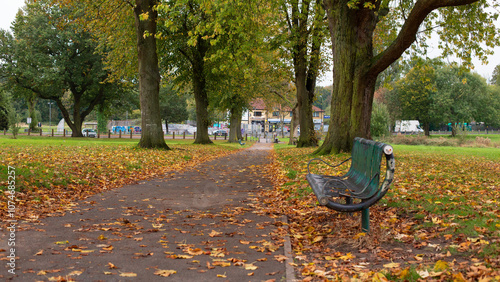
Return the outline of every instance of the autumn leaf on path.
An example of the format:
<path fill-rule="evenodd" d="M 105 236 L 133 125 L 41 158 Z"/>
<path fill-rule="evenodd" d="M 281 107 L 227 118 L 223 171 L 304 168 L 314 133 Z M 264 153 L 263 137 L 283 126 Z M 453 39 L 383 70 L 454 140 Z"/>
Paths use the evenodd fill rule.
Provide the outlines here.
<path fill-rule="evenodd" d="M 163 277 L 167 277 L 173 274 L 175 274 L 178 272 L 174 270 L 158 270 L 153 274 L 158 275 Z"/>
<path fill-rule="evenodd" d="M 121 272 L 119 276 L 124 277 L 136 277 L 137 275 L 136 273 L 130 272 Z"/>
<path fill-rule="evenodd" d="M 218 232 L 214 230 L 212 230 L 209 235 L 211 237 L 221 237 L 222 233 L 223 232 Z"/>

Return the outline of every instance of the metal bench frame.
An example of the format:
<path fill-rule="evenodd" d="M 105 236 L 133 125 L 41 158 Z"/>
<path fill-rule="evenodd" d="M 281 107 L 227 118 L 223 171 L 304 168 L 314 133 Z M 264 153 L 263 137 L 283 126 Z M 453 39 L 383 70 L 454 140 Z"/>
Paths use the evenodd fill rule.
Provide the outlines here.
<path fill-rule="evenodd" d="M 392 146 L 382 143 L 357 137 L 354 141 L 352 154 L 360 153 L 363 158 L 360 161 L 359 156 L 354 159 L 352 155 L 347 159 L 336 165 L 332 165 L 321 159 L 315 158 L 310 160 L 307 167 L 308 173 L 306 177 L 320 204 L 334 210 L 342 212 L 349 212 L 362 211 L 362 228 L 363 232 L 369 232 L 369 207 L 381 199 L 387 192 L 394 178 L 395 164 Z M 345 163 L 350 160 L 352 160 L 350 169 L 348 173 L 342 176 L 334 176 L 314 174 L 310 172 L 310 164 L 316 161 L 322 162 L 330 167 L 335 168 Z M 380 164 L 382 159 L 382 155 L 385 155 L 387 166 L 386 173 L 383 181 L 379 186 L 380 170 Z M 356 170 L 360 165 L 354 162 L 376 162 L 361 167 L 372 171 L 358 171 Z M 358 150 L 368 149 L 378 155 L 374 156 Z M 345 203 L 336 202 L 333 198 L 341 198 L 345 198 Z M 357 203 L 353 203 L 352 199 L 360 199 L 361 201 Z"/>

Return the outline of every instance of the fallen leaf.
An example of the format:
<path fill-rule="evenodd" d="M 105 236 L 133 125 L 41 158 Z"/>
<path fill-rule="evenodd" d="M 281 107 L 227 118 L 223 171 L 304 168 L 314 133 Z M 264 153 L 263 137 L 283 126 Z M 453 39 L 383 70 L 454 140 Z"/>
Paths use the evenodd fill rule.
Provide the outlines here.
<path fill-rule="evenodd" d="M 178 272 L 174 270 L 158 270 L 153 274 L 158 275 L 163 277 L 167 277 L 173 274 L 175 274 Z"/>
<path fill-rule="evenodd" d="M 121 272 L 119 276 L 124 277 L 136 277 L 137 275 L 136 273 L 130 272 Z"/>

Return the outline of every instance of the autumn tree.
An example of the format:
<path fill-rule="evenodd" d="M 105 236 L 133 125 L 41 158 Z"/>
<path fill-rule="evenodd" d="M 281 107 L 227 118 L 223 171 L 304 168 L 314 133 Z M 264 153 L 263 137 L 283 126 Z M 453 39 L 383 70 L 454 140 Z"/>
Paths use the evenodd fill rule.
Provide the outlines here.
<path fill-rule="evenodd" d="M 99 50 L 106 53 L 106 66 L 111 72 L 110 80 L 138 84 L 141 110 L 142 132 L 138 147 L 169 149 L 164 140 L 159 107 L 159 91 L 161 78 L 158 64 L 157 43 L 157 29 L 158 13 L 156 8 L 160 1 L 152 0 L 105 0 L 101 1 L 83 0 L 52 0 L 55 2 L 70 9 L 74 13 L 68 14 L 68 18 L 76 22 L 99 38 Z"/>
<path fill-rule="evenodd" d="M 431 107 L 436 90 L 436 76 L 434 66 L 427 64 L 418 64 L 408 72 L 405 77 L 396 83 L 396 91 L 401 109 L 401 114 L 400 118 L 404 120 L 419 120 L 424 128 L 425 135 L 429 137 L 429 132 L 430 124 L 433 120 L 433 115 L 431 115 Z"/>
<path fill-rule="evenodd" d="M 323 4 L 327 14 L 332 46 L 334 72 L 333 77 L 334 86 L 332 96 L 332 118 L 326 140 L 315 153 L 323 154 L 347 152 L 351 150 L 354 137 L 370 138 L 370 121 L 376 81 L 379 74 L 399 58 L 420 36 L 420 41 L 425 43 L 425 38 L 435 31 L 440 36 L 440 45 L 445 56 L 454 53 L 470 66 L 471 58 L 474 54 L 484 60 L 489 53 L 488 48 L 498 44 L 497 31 L 493 23 L 497 13 L 487 12 L 491 2 L 484 0 L 415 0 L 393 1 L 388 0 L 378 1 L 324 0 Z"/>
<path fill-rule="evenodd" d="M 3 32 L 1 38 L 2 74 L 7 77 L 9 83 L 29 93 L 33 93 L 40 98 L 53 100 L 61 111 L 66 122 L 72 130 L 72 137 L 82 137 L 81 129 L 84 120 L 107 95 L 112 95 L 118 91 L 118 84 L 104 82 L 108 75 L 103 65 L 102 56 L 96 53 L 96 44 L 90 33 L 75 25 L 64 23 L 63 15 L 69 11 L 56 5 L 52 5 L 50 1 L 27 1 L 27 5 L 16 17 L 13 27 L 13 37 Z M 34 104 L 33 95 L 25 94 L 30 104 Z M 70 97 L 71 103 L 67 106 L 63 100 L 65 96 Z"/>
<path fill-rule="evenodd" d="M 294 81 L 296 88 L 300 129 L 300 136 L 296 147 L 308 147 L 317 146 L 318 142 L 315 136 L 314 129 L 312 104 L 313 105 L 317 78 L 321 68 L 322 63 L 321 48 L 324 44 L 326 33 L 325 13 L 320 1 L 307 0 L 295 1 L 283 0 L 281 12 L 286 20 L 287 34 L 288 38 L 284 42 L 285 46 L 289 51 L 293 66 L 294 72 Z"/>

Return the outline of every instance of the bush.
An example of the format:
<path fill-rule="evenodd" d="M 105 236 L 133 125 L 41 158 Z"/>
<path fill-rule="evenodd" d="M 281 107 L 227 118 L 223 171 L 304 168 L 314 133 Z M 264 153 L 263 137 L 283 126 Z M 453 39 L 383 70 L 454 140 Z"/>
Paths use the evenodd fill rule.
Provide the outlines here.
<path fill-rule="evenodd" d="M 390 119 L 388 110 L 386 105 L 378 102 L 374 101 L 370 128 L 372 136 L 377 137 L 387 136 L 390 132 L 389 128 L 390 124 Z"/>

